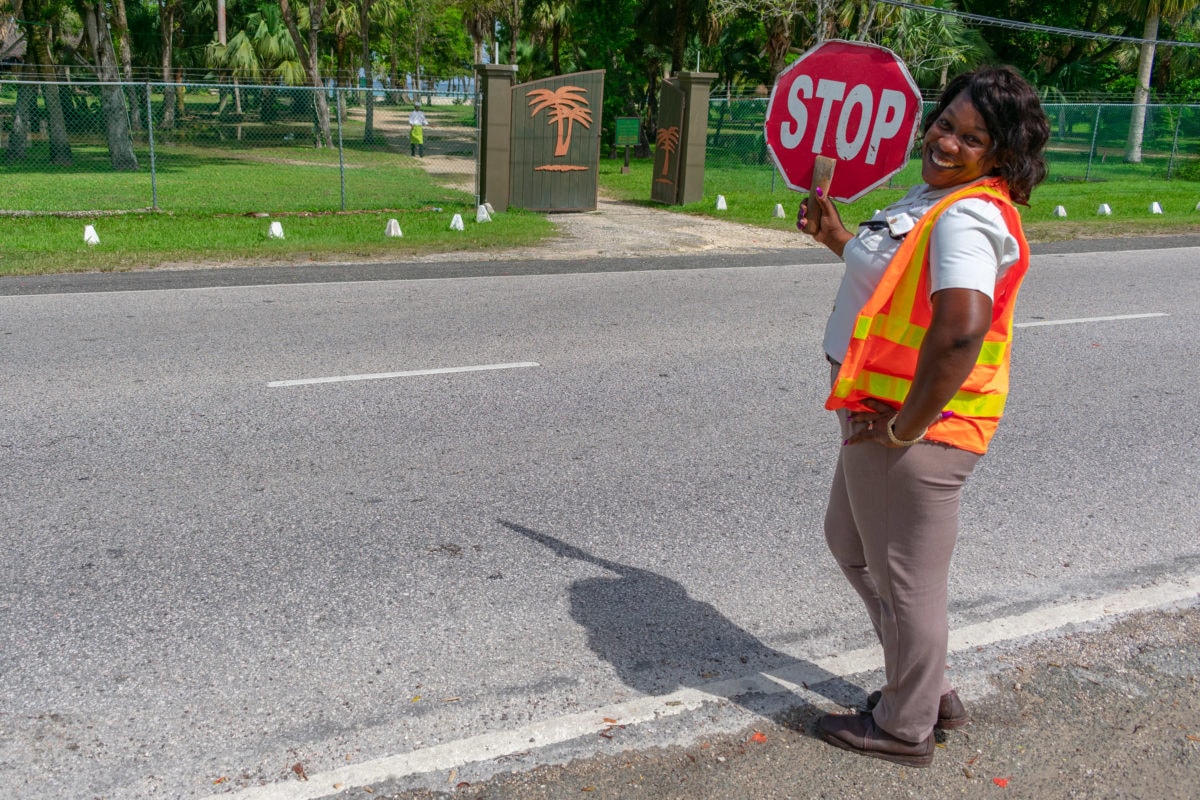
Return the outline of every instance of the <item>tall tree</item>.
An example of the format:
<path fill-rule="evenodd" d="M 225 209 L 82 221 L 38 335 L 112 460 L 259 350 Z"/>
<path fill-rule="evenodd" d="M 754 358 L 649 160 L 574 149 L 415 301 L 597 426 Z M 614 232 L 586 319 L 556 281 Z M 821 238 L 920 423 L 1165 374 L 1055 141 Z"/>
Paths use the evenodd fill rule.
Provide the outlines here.
<path fill-rule="evenodd" d="M 787 63 L 787 57 L 794 44 L 796 36 L 796 22 L 801 19 L 803 12 L 811 3 L 806 0 L 712 0 L 712 13 L 718 20 L 727 21 L 740 15 L 749 14 L 762 20 L 766 35 L 764 52 L 768 65 L 768 80 L 771 85 Z M 828 0 L 816 0 L 815 7 L 819 24 L 828 4 Z M 820 41 L 824 27 L 822 23 L 813 27 L 819 33 L 816 40 Z"/>
<path fill-rule="evenodd" d="M 335 82 L 339 90 L 336 94 L 340 117 L 344 119 L 347 94 L 344 90 L 355 85 L 347 61 L 348 57 L 347 48 L 353 37 L 360 29 L 360 10 L 355 0 L 337 0 L 329 10 L 326 19 L 325 30 L 334 36 L 334 74 Z"/>
<path fill-rule="evenodd" d="M 364 102 L 365 110 L 364 136 L 363 140 L 365 144 L 370 144 L 375 140 L 374 129 L 374 79 L 371 55 L 371 24 L 373 0 L 359 0 L 359 33 L 361 41 L 361 65 L 366 75 L 366 86 Z"/>
<path fill-rule="evenodd" d="M 374 129 L 374 114 L 375 100 L 372 49 L 373 38 L 372 31 L 375 26 L 385 31 L 396 27 L 401 7 L 400 0 L 359 0 L 360 22 L 360 43 L 362 47 L 362 64 L 367 73 L 367 90 L 365 104 L 364 144 L 374 144 L 378 139 Z"/>
<path fill-rule="evenodd" d="M 8 139 L 6 146 L 5 160 L 9 163 L 16 163 L 25 160 L 28 142 L 37 103 L 37 85 L 27 81 L 34 76 L 31 64 L 21 63 L 16 66 L 15 72 L 24 80 L 17 86 L 17 101 L 14 107 Z M 11 7 L 7 9 L 0 3 L 0 14 L 10 10 L 16 20 L 23 19 L 23 0 L 12 0 Z M 8 30 L 5 24 L 0 23 L 0 34 L 7 34 Z"/>
<path fill-rule="evenodd" d="M 549 43 L 549 66 L 551 75 L 563 75 L 562 56 L 562 44 L 571 34 L 572 4 L 566 0 L 530 0 L 527 13 L 530 30 L 534 42 L 542 51 Z"/>
<path fill-rule="evenodd" d="M 160 125 L 166 129 L 173 129 L 175 125 L 177 102 L 177 88 L 175 84 L 174 65 L 174 37 L 183 0 L 157 0 L 159 11 L 160 57 L 161 78 L 164 85 L 163 94 L 163 115 Z"/>
<path fill-rule="evenodd" d="M 467 0 L 461 4 L 464 24 L 474 44 L 473 64 L 482 63 L 485 47 L 493 40 L 495 31 L 496 13 L 494 3 L 490 0 Z M 492 62 L 496 64 L 496 48 L 493 44 L 489 51 Z"/>
<path fill-rule="evenodd" d="M 289 0 L 278 0 L 284 23 L 293 41 L 296 53 L 305 70 L 313 90 L 315 124 L 318 136 L 317 141 L 318 146 L 329 148 L 333 147 L 328 106 L 324 85 L 320 74 L 318 45 L 325 7 L 324 0 L 308 0 L 307 9 L 307 37 L 302 35 L 300 29 L 300 21 L 291 6 Z"/>
<path fill-rule="evenodd" d="M 131 85 L 133 81 L 132 62 L 132 51 L 130 43 L 130 35 L 125 0 L 113 0 L 113 33 L 117 41 L 117 50 L 122 78 Z M 134 129 L 139 129 L 143 127 L 141 120 L 141 107 L 137 100 L 137 93 L 134 86 L 126 87 L 129 99 L 129 110 L 131 123 Z"/>
<path fill-rule="evenodd" d="M 1177 19 L 1200 5 L 1197 0 L 1127 0 L 1127 6 L 1143 20 L 1142 41 L 1140 48 L 1134 102 L 1128 133 L 1124 157 L 1127 162 L 1140 163 L 1142 159 L 1142 148 L 1144 137 L 1145 122 L 1159 28 L 1162 18 Z"/>
<path fill-rule="evenodd" d="M 26 58 L 34 61 L 45 101 L 45 111 L 49 128 L 50 162 L 58 166 L 70 166 L 73 160 L 63 108 L 58 75 L 51 47 L 53 32 L 66 6 L 61 0 L 24 0 L 21 22 L 28 45 Z"/>
<path fill-rule="evenodd" d="M 129 171 L 138 170 L 138 161 L 134 151 L 125 96 L 120 81 L 120 75 L 104 3 L 87 0 L 76 0 L 76 8 L 82 20 L 97 77 L 101 82 L 101 105 L 104 119 L 111 164 L 114 170 Z"/>

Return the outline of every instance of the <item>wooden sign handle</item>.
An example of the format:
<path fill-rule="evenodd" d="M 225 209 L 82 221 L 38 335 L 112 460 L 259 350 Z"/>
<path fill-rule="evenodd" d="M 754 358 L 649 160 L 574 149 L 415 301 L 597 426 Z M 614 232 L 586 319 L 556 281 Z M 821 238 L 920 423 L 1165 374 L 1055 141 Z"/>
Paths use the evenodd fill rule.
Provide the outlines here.
<path fill-rule="evenodd" d="M 811 190 L 814 195 L 818 187 L 820 188 L 822 195 L 828 197 L 836 163 L 835 159 L 824 156 L 817 156 L 815 160 Z M 821 220 L 821 206 L 809 201 L 807 209 L 807 223 L 803 232 L 812 235 L 819 231 Z"/>

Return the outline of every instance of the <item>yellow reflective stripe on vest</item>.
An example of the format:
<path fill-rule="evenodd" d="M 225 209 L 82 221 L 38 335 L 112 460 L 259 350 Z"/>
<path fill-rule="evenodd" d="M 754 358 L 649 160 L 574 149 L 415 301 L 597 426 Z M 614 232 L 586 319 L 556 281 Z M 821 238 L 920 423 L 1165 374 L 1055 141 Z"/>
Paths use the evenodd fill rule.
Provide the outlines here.
<path fill-rule="evenodd" d="M 894 289 L 887 312 L 882 311 L 876 316 L 882 323 L 881 329 L 883 337 L 891 341 L 899 341 L 905 334 L 911 323 L 912 311 L 917 301 L 917 291 L 921 281 L 923 269 L 906 269 L 902 274 Z M 920 230 L 915 232 L 919 236 L 914 252 L 918 263 L 924 264 L 933 225 L 922 225 Z"/>
<path fill-rule="evenodd" d="M 976 360 L 977 365 L 999 366 L 1004 363 L 1005 357 L 1009 348 L 1009 341 L 995 341 L 991 342 L 985 341 Z"/>
<path fill-rule="evenodd" d="M 880 317 L 872 319 L 868 317 L 861 317 L 857 320 L 854 338 L 865 339 L 869 335 L 875 335 L 897 345 L 919 350 L 928 329 L 911 323 L 898 331 L 899 335 L 889 335 L 887 322 Z M 985 341 L 975 362 L 978 365 L 997 366 L 1003 364 L 1009 347 L 1010 341 Z"/>
<path fill-rule="evenodd" d="M 912 385 L 912 380 L 895 376 L 863 370 L 857 379 L 843 379 L 838 382 L 835 392 L 840 397 L 847 397 L 853 389 L 857 389 L 872 397 L 902 404 L 907 397 Z M 1005 395 L 985 394 L 959 390 L 944 408 L 962 416 L 979 417 L 1002 417 L 1006 399 Z"/>
<path fill-rule="evenodd" d="M 919 349 L 927 332 L 927 328 L 908 323 L 898 328 L 889 324 L 887 320 L 882 317 L 875 317 L 870 333 L 890 342 L 914 349 Z M 897 328 L 892 331 L 888 328 Z"/>

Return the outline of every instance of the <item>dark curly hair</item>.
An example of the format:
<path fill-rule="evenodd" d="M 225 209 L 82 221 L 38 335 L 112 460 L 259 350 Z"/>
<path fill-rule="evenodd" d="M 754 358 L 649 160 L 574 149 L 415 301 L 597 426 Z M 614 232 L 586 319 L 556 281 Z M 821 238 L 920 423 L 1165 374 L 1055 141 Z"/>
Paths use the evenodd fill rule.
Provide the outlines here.
<path fill-rule="evenodd" d="M 946 87 L 933 110 L 924 118 L 922 132 L 926 133 L 943 111 L 964 91 L 982 118 L 993 141 L 991 153 L 997 163 L 992 173 L 1006 179 L 1013 202 L 1028 206 L 1031 191 L 1048 175 L 1043 153 L 1050 131 L 1049 122 L 1034 90 L 1013 67 L 1002 66 L 982 68 L 956 76 Z"/>

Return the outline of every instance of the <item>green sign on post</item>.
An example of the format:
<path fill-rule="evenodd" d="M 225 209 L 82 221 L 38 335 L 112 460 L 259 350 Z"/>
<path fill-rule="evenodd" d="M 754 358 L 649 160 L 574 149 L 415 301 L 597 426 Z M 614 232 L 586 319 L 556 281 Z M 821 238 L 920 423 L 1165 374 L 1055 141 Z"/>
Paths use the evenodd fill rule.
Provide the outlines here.
<path fill-rule="evenodd" d="M 640 134 L 640 119 L 636 117 L 616 117 L 615 138 L 614 147 L 625 147 L 624 158 L 624 164 L 621 171 L 626 175 L 629 171 L 629 148 L 639 144 Z"/>
<path fill-rule="evenodd" d="M 640 130 L 640 119 L 637 117 L 616 117 L 615 139 L 614 146 L 621 147 L 637 146 L 639 142 Z"/>

